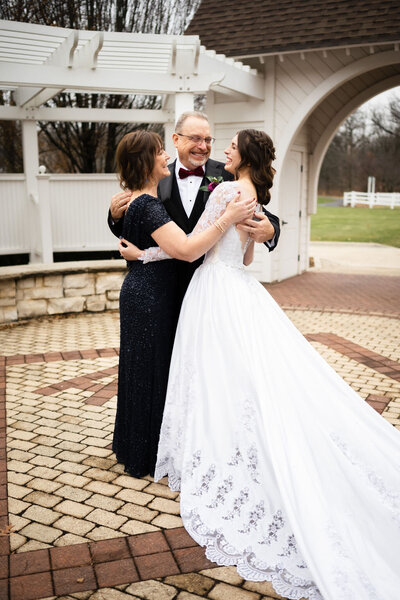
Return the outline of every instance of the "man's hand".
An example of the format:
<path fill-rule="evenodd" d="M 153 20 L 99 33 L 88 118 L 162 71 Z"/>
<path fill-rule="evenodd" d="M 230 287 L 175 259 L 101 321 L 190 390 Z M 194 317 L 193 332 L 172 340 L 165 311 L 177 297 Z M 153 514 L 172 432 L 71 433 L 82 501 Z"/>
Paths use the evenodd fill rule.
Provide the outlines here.
<path fill-rule="evenodd" d="M 275 235 L 275 231 L 273 226 L 266 215 L 262 211 L 255 213 L 255 217 L 259 220 L 247 219 L 236 226 L 239 230 L 248 232 L 250 236 L 251 240 L 260 243 L 264 243 L 272 239 Z"/>
<path fill-rule="evenodd" d="M 117 221 L 123 217 L 126 210 L 128 204 L 131 198 L 131 192 L 127 191 L 123 191 L 116 194 L 112 197 L 110 206 L 110 210 L 111 216 L 114 221 Z"/>

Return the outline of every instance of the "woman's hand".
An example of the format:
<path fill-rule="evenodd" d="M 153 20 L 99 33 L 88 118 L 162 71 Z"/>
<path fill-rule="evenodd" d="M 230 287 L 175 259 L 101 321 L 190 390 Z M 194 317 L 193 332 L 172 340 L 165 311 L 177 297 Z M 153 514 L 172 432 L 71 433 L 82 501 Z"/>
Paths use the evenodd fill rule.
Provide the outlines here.
<path fill-rule="evenodd" d="M 142 253 L 142 250 L 141 250 L 127 240 L 121 237 L 119 241 L 118 248 L 120 253 L 123 258 L 129 261 L 133 261 L 138 260 Z"/>
<path fill-rule="evenodd" d="M 227 205 L 226 209 L 222 216 L 223 220 L 227 222 L 230 225 L 238 223 L 244 220 L 253 216 L 256 206 L 257 202 L 255 198 L 249 198 L 245 200 L 240 200 L 240 190 L 238 192 L 231 202 Z"/>
<path fill-rule="evenodd" d="M 131 198 L 131 191 L 124 191 L 116 194 L 112 197 L 110 206 L 110 210 L 111 216 L 114 221 L 117 221 L 123 217 L 129 202 Z"/>

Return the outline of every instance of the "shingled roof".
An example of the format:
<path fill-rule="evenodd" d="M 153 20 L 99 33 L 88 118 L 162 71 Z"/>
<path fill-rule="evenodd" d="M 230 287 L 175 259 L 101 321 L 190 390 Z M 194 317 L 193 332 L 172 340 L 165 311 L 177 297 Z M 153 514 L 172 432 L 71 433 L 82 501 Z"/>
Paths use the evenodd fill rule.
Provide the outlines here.
<path fill-rule="evenodd" d="M 227 56 L 245 56 L 302 50 L 395 41 L 400 40 L 400 0 L 252 0 L 248 1 L 216 0 L 203 0 L 185 33 L 199 35 L 203 45 Z"/>

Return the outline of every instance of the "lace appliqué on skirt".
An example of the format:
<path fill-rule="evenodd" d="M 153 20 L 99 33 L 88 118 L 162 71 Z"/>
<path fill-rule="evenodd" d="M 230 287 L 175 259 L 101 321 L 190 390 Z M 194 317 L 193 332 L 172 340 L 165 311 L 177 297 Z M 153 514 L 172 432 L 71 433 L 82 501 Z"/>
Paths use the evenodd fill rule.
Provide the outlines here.
<path fill-rule="evenodd" d="M 288 572 L 283 565 L 269 566 L 257 559 L 251 547 L 241 553 L 228 543 L 223 534 L 217 531 L 211 531 L 203 524 L 199 514 L 194 510 L 188 515 L 183 515 L 185 526 L 190 535 L 201 545 L 206 547 L 206 555 L 208 559 L 220 565 L 227 566 L 235 565 L 240 576 L 247 580 L 256 581 L 270 581 L 277 593 L 291 600 L 299 600 L 306 597 L 312 600 L 324 600 L 314 582 L 295 576 Z"/>
<path fill-rule="evenodd" d="M 234 491 L 235 471 L 245 465 L 253 482 L 258 483 L 254 476 L 257 464 L 257 449 L 252 445 L 244 450 L 236 446 L 226 465 L 233 473 L 212 488 L 217 476 L 215 464 L 203 464 L 201 450 L 194 451 L 183 470 L 184 481 L 192 480 L 196 475 L 199 483 L 192 493 L 204 502 L 207 509 L 226 509 L 221 515 L 222 521 L 231 521 L 234 529 L 244 537 L 249 535 L 254 537 L 254 545 L 239 551 L 228 542 L 220 530 L 211 531 L 203 522 L 198 510 L 192 510 L 188 515 L 182 514 L 185 527 L 191 536 L 201 545 L 206 547 L 206 554 L 209 559 L 222 566 L 236 566 L 239 575 L 248 580 L 255 581 L 270 581 L 277 592 L 290 600 L 299 600 L 304 597 L 314 600 L 323 600 L 315 583 L 311 580 L 293 573 L 288 567 L 290 563 L 299 569 L 308 569 L 298 549 L 294 534 L 288 528 L 283 510 L 278 509 L 272 514 L 262 498 L 256 501 L 247 487 Z M 180 481 L 172 458 L 158 465 L 159 473 L 168 474 L 170 488 L 180 492 Z M 271 548 L 271 555 L 276 557 L 275 564 L 265 562 L 257 558 L 257 545 Z M 260 531 L 265 533 L 260 538 Z"/>
<path fill-rule="evenodd" d="M 332 433 L 331 438 L 351 463 L 353 465 L 357 467 L 361 473 L 365 476 L 368 481 L 370 486 L 380 495 L 383 504 L 387 506 L 391 511 L 393 515 L 393 519 L 400 528 L 400 493 L 396 491 L 387 489 L 386 485 L 382 478 L 370 467 L 361 461 L 350 448 L 348 444 L 336 433 Z"/>

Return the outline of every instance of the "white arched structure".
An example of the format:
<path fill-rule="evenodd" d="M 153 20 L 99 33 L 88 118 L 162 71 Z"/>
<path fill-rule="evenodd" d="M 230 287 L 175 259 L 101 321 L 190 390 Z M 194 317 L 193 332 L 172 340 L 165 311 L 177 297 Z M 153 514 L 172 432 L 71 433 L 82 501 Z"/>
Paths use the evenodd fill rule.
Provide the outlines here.
<path fill-rule="evenodd" d="M 266 130 L 274 140 L 277 152 L 276 173 L 270 209 L 282 218 L 282 237 L 277 249 L 268 255 L 263 247 L 257 247 L 252 270 L 261 281 L 273 281 L 296 275 L 307 268 L 310 231 L 310 215 L 315 211 L 318 179 L 322 161 L 332 137 L 345 118 L 360 105 L 375 95 L 400 84 L 400 40 L 368 39 L 363 43 L 318 48 L 264 53 L 239 56 L 240 62 L 202 47 L 198 36 L 164 36 L 75 31 L 2 21 L 0 25 L 0 86 L 16 90 L 17 107 L 0 107 L 0 119 L 22 119 L 25 165 L 26 201 L 35 226 L 31 228 L 31 256 L 50 262 L 53 243 L 48 235 L 52 203 L 48 196 L 40 197 L 39 191 L 43 183 L 38 175 L 38 157 L 36 135 L 36 120 L 111 121 L 155 122 L 164 124 L 167 149 L 172 155 L 173 149 L 169 146 L 176 115 L 193 107 L 194 94 L 206 93 L 206 107 L 217 141 L 214 148 L 214 158 L 223 159 L 223 150 L 238 129 L 252 127 Z M 163 99 L 162 110 L 61 109 L 44 107 L 43 103 L 61 90 L 161 95 Z"/>
<path fill-rule="evenodd" d="M 400 72 L 399 74 L 388 77 L 361 91 L 346 104 L 342 108 L 331 120 L 316 144 L 310 160 L 310 208 L 313 213 L 316 208 L 317 191 L 319 176 L 323 160 L 333 138 L 338 129 L 345 119 L 355 110 L 373 97 L 392 88 L 400 86 Z"/>
<path fill-rule="evenodd" d="M 217 94 L 210 94 L 207 110 L 214 118 L 214 125 L 218 142 L 218 157 L 222 157 L 222 147 L 238 128 L 252 126 L 265 129 L 274 139 L 277 152 L 276 173 L 272 195 L 271 210 L 279 215 L 283 221 L 282 238 L 276 251 L 267 257 L 259 247 L 253 269 L 258 277 L 265 281 L 279 280 L 302 272 L 308 265 L 308 246 L 310 231 L 310 216 L 316 209 L 318 180 L 322 162 L 331 140 L 341 123 L 359 106 L 377 94 L 400 85 L 400 55 L 398 43 L 371 45 L 359 46 L 254 56 L 239 58 L 252 66 L 256 66 L 264 72 L 265 86 L 265 98 L 262 102 L 252 99 L 245 102 L 227 102 Z"/>

